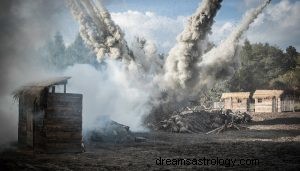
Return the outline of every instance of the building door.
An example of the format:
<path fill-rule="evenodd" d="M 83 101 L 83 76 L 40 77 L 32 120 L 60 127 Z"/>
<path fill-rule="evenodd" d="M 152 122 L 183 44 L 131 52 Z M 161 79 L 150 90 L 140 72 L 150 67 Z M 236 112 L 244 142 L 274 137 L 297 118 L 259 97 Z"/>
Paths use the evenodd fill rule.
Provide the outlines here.
<path fill-rule="evenodd" d="M 29 111 L 27 111 L 27 119 L 26 128 L 27 138 L 26 142 L 27 140 L 27 145 L 31 147 L 33 147 L 33 113 Z"/>
<path fill-rule="evenodd" d="M 275 97 L 273 97 L 272 100 L 272 112 L 278 112 L 277 109 L 277 101 Z"/>

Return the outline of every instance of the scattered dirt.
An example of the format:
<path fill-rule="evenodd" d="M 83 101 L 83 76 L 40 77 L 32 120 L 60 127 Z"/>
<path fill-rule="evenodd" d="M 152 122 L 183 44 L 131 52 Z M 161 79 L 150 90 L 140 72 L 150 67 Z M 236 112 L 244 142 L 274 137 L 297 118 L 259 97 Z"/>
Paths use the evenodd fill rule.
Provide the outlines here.
<path fill-rule="evenodd" d="M 255 114 L 253 123 L 243 125 L 251 128 L 247 130 L 225 132 L 217 135 L 215 134 L 207 135 L 203 133 L 191 134 L 185 134 L 161 132 L 141 133 L 135 133 L 135 137 L 144 137 L 147 141 L 124 144 L 92 143 L 86 144 L 87 152 L 76 154 L 35 154 L 28 150 L 8 149 L 0 153 L 0 170 L 221 170 L 231 170 L 235 169 L 240 170 L 300 170 L 300 132 L 299 128 L 300 122 L 300 113 L 279 113 L 275 114 Z M 258 159 L 260 164 L 256 165 L 227 167 L 223 166 L 207 165 L 187 165 L 183 166 L 173 165 L 157 165 L 155 160 L 160 157 L 165 159 L 188 158 L 211 158 L 252 159 Z"/>

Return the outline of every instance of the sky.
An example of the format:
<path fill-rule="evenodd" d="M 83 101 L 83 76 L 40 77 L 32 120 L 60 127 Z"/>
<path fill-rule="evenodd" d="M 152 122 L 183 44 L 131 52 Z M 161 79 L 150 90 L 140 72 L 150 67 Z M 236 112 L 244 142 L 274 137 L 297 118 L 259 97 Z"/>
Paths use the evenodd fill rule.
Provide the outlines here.
<path fill-rule="evenodd" d="M 192 15 L 198 7 L 201 0 L 114 0 L 103 0 L 105 5 L 111 13 L 114 20 L 124 31 L 126 35 L 126 39 L 131 42 L 134 36 L 138 36 L 143 37 L 156 44 L 161 52 L 167 52 L 175 43 L 176 37 L 183 29 L 188 17 Z M 264 12 L 259 17 L 244 36 L 244 40 L 246 38 L 255 43 L 259 42 L 266 43 L 277 46 L 283 50 L 290 45 L 295 46 L 299 52 L 300 46 L 300 1 L 292 0 L 273 0 Z M 246 11 L 259 5 L 264 0 L 223 0 L 221 8 L 217 14 L 210 38 L 215 44 L 219 44 L 233 29 L 239 22 Z"/>

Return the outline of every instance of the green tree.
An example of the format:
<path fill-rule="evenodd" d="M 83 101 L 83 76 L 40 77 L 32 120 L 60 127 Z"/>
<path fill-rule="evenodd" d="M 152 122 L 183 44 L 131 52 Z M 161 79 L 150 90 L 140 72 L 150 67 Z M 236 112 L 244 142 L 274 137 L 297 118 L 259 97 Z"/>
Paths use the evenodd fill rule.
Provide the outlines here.
<path fill-rule="evenodd" d="M 68 65 L 72 65 L 77 63 L 82 64 L 91 64 L 95 62 L 96 58 L 95 54 L 87 47 L 86 46 L 83 40 L 79 34 L 78 34 L 74 42 L 67 48 L 66 53 L 66 57 L 68 60 L 66 64 Z"/>
<path fill-rule="evenodd" d="M 289 46 L 286 50 L 285 58 L 286 58 L 283 64 L 284 64 L 285 69 L 288 70 L 294 70 L 296 68 L 297 64 L 297 62 L 298 52 L 297 52 L 295 47 L 291 46 Z"/>
<path fill-rule="evenodd" d="M 252 44 L 247 40 L 246 40 L 240 52 L 240 66 L 233 76 L 229 82 L 228 86 L 231 91 L 253 91 L 257 89 L 275 88 L 271 86 L 276 86 L 280 85 L 282 88 L 282 84 L 286 84 L 279 80 L 274 80 L 280 75 L 284 75 L 287 71 L 285 65 L 287 64 L 286 59 L 286 54 L 284 54 L 282 50 L 277 47 L 268 45 L 268 43 L 264 44 L 260 43 Z M 292 52 L 290 56 L 294 56 L 294 52 L 292 50 L 288 50 Z M 269 83 L 272 81 L 272 84 Z"/>
<path fill-rule="evenodd" d="M 65 50 L 66 48 L 64 42 L 63 37 L 60 32 L 57 32 L 54 37 L 54 47 L 52 52 L 54 64 L 58 69 L 63 69 L 66 62 L 65 55 Z"/>
<path fill-rule="evenodd" d="M 64 68 L 65 60 L 65 52 L 66 48 L 64 42 L 63 37 L 60 32 L 56 32 L 54 39 L 49 40 L 46 44 L 42 49 L 40 49 L 41 52 L 43 57 L 43 61 L 45 61 L 46 66 L 52 69 L 56 69 L 60 70 Z"/>
<path fill-rule="evenodd" d="M 62 70 L 68 67 L 69 66 L 76 64 L 90 64 L 94 66 L 99 69 L 105 66 L 105 62 L 100 63 L 96 60 L 96 56 L 93 52 L 92 50 L 87 47 L 79 34 L 78 34 L 73 43 L 71 43 L 67 48 L 64 43 L 63 36 L 59 33 L 61 32 L 57 32 L 54 37 L 54 38 L 48 41 L 44 47 L 40 49 L 40 53 L 42 57 L 44 62 L 48 68 L 58 70 Z"/>
<path fill-rule="evenodd" d="M 285 89 L 296 90 L 300 84 L 299 75 L 298 76 L 296 72 L 297 71 L 291 70 L 282 75 L 280 75 L 275 79 L 270 81 L 271 87 L 273 87 L 279 89 Z"/>

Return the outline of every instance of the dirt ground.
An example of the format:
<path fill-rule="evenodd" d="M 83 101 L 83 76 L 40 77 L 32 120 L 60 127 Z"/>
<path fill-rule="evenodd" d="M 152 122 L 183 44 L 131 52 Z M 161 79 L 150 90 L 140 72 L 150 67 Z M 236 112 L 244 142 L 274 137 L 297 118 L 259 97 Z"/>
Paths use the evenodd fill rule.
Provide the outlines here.
<path fill-rule="evenodd" d="M 138 142 L 123 144 L 105 144 L 99 143 L 87 144 L 87 152 L 78 154 L 34 154 L 29 151 L 19 150 L 12 148 L 4 150 L 0 154 L 0 170 L 221 170 L 300 170 L 300 113 L 255 114 L 253 122 L 244 126 L 250 129 L 238 131 L 229 131 L 218 135 L 194 134 L 180 134 L 160 132 L 142 133 L 136 133 L 136 136 L 148 138 L 146 142 Z M 181 158 L 198 160 L 204 158 L 209 159 L 235 159 L 239 161 L 241 159 L 255 159 L 260 162 L 255 164 L 253 162 L 248 165 L 235 164 L 234 166 L 216 165 L 212 163 L 200 164 L 194 164 L 174 165 L 156 165 L 161 163 L 162 159 L 168 159 L 172 160 Z"/>

